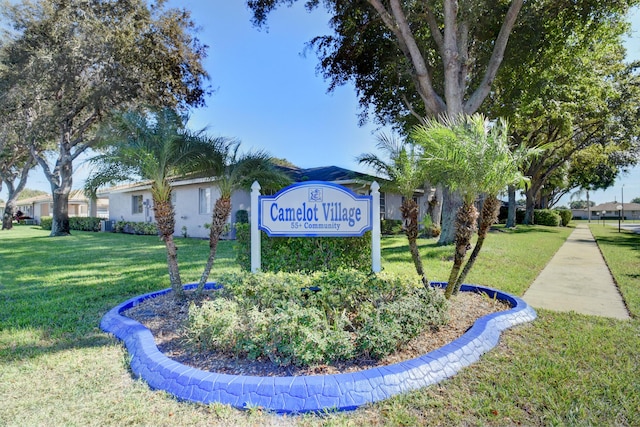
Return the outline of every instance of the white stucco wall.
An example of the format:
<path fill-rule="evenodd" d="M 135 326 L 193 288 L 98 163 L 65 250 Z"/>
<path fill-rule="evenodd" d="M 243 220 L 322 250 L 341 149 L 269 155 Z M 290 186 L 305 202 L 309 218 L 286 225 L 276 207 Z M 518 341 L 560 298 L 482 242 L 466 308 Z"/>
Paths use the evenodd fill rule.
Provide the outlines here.
<path fill-rule="evenodd" d="M 212 192 L 211 203 L 211 211 L 220 194 L 217 185 L 211 181 L 200 182 L 178 183 L 173 189 L 174 195 L 175 217 L 176 222 L 174 235 L 180 237 L 185 233 L 188 237 L 205 239 L 209 237 L 209 229 L 204 226 L 212 222 L 212 213 L 200 213 L 199 204 L 200 189 L 210 188 Z M 154 222 L 151 195 L 148 190 L 135 190 L 129 189 L 109 193 L 109 219 L 118 221 L 120 220 L 140 222 Z M 222 238 L 235 238 L 235 233 L 232 227 L 236 220 L 236 214 L 238 210 L 246 210 L 250 214 L 250 192 L 241 190 L 233 193 L 232 198 L 232 211 L 228 222 L 230 226 L 230 233 Z M 402 197 L 396 194 L 385 193 L 385 218 L 402 220 L 400 209 Z M 149 208 L 145 206 L 143 214 L 132 214 L 132 199 L 133 195 L 142 195 L 145 201 L 149 200 Z M 418 200 L 420 211 L 420 221 L 427 209 L 427 196 L 421 196 Z"/>
<path fill-rule="evenodd" d="M 150 222 L 154 222 L 151 193 L 147 190 L 138 190 L 140 191 L 124 192 L 116 192 L 109 194 L 109 219 L 117 221 Z M 149 200 L 149 206 L 143 208 L 143 212 L 134 214 L 132 211 L 132 195 L 143 195 L 143 201 Z"/>
<path fill-rule="evenodd" d="M 212 192 L 211 203 L 211 212 L 220 192 L 214 183 L 206 182 L 193 184 L 174 186 L 175 230 L 174 235 L 180 237 L 186 232 L 188 237 L 197 238 L 209 238 L 209 229 L 204 226 L 212 223 L 212 213 L 200 213 L 199 202 L 200 189 L 210 188 Z M 151 195 L 149 191 L 136 191 L 116 192 L 109 194 L 109 219 L 117 221 L 152 222 L 156 221 L 153 214 Z M 231 225 L 235 222 L 236 212 L 241 209 L 250 210 L 250 196 L 248 192 L 238 191 L 232 195 L 232 211 L 229 221 Z M 132 196 L 142 195 L 144 201 L 149 200 L 149 209 L 145 205 L 143 214 L 132 214 Z M 228 237 L 233 238 L 234 234 L 232 229 Z"/>

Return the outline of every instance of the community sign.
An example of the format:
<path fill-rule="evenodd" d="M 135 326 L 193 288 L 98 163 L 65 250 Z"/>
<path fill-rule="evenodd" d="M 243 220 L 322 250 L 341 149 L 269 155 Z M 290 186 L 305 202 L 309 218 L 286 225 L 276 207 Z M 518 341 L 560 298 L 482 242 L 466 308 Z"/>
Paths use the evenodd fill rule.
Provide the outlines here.
<path fill-rule="evenodd" d="M 358 195 L 343 186 L 321 181 L 310 181 L 291 185 L 272 196 L 260 196 L 258 209 L 259 221 L 259 228 L 271 236 L 306 237 L 338 237 L 361 236 L 367 231 L 372 229 L 372 197 L 368 195 Z"/>

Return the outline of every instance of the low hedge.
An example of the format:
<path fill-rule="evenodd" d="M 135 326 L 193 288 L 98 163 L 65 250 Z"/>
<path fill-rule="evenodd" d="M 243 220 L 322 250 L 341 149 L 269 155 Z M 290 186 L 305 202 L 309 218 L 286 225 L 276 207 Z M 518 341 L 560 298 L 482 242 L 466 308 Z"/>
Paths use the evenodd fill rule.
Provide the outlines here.
<path fill-rule="evenodd" d="M 43 230 L 51 230 L 52 228 L 52 217 L 41 217 L 40 221 L 40 225 Z"/>
<path fill-rule="evenodd" d="M 386 219 L 382 219 L 380 223 L 381 227 L 381 235 L 397 235 L 403 233 L 403 220 Z"/>
<path fill-rule="evenodd" d="M 422 332 L 448 323 L 448 304 L 441 290 L 424 287 L 416 276 L 401 276 L 382 274 L 374 276 L 351 270 L 339 270 L 306 275 L 287 273 L 239 273 L 223 275 L 218 281 L 223 287 L 200 305 L 190 304 L 187 330 L 190 341 L 201 348 L 253 359 L 268 360 L 280 366 L 306 366 L 344 360 L 363 358 L 378 360 L 392 353 Z"/>
<path fill-rule="evenodd" d="M 101 224 L 102 218 L 94 217 L 69 217 L 69 227 L 71 230 L 86 231 L 99 232 L 101 229 Z M 42 217 L 40 220 L 40 225 L 42 229 L 47 230 L 51 230 L 52 226 L 52 217 Z"/>
<path fill-rule="evenodd" d="M 568 226 L 573 216 L 572 211 L 569 209 L 557 209 L 553 210 L 556 212 L 560 215 L 561 219 L 561 225 L 564 227 Z"/>
<path fill-rule="evenodd" d="M 147 235 L 157 235 L 158 233 L 157 227 L 156 223 L 144 222 L 117 221 L 115 225 L 115 232 L 128 234 Z"/>
<path fill-rule="evenodd" d="M 262 271 L 281 272 L 295 272 L 334 271 L 340 269 L 353 269 L 367 272 L 371 270 L 371 233 L 367 232 L 361 237 L 336 238 L 338 237 L 312 238 L 288 237 L 270 237 L 265 233 L 261 231 Z M 236 259 L 243 270 L 250 271 L 251 265 L 251 259 L 250 224 L 235 224 L 236 232 Z"/>
<path fill-rule="evenodd" d="M 506 206 L 502 206 L 500 207 L 499 216 L 499 223 L 506 223 L 508 218 L 508 207 Z M 525 210 L 521 208 L 517 208 L 516 211 L 516 224 L 521 224 L 525 221 L 524 220 L 526 212 Z"/>
<path fill-rule="evenodd" d="M 553 210 L 545 209 L 535 209 L 534 212 L 534 224 L 548 226 L 552 226 L 557 227 L 561 225 L 562 221 L 560 214 Z"/>

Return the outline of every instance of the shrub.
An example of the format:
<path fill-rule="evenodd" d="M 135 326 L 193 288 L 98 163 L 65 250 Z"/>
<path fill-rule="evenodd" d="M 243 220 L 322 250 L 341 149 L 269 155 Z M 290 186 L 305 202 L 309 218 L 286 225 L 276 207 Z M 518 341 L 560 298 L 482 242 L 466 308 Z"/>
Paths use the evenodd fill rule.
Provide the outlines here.
<path fill-rule="evenodd" d="M 147 235 L 157 235 L 158 233 L 157 227 L 156 223 L 142 222 L 117 221 L 115 225 L 115 232 L 122 233 L 130 234 Z"/>
<path fill-rule="evenodd" d="M 75 230 L 86 231 L 99 232 L 101 229 L 101 218 L 95 217 L 69 217 L 70 225 L 70 229 Z"/>
<path fill-rule="evenodd" d="M 261 232 L 262 264 L 262 270 L 276 272 L 281 271 L 288 272 L 301 271 L 305 272 L 324 271 L 343 269 L 354 269 L 364 271 L 371 271 L 371 233 L 367 232 L 363 237 L 329 238 L 268 237 L 265 232 Z M 236 259 L 242 269 L 249 271 L 251 250 L 250 243 L 250 224 L 236 224 Z"/>
<path fill-rule="evenodd" d="M 87 231 L 100 232 L 100 224 L 101 218 L 93 217 L 69 217 L 69 226 L 71 230 Z M 40 220 L 40 225 L 43 230 L 51 230 L 52 226 L 52 217 L 42 217 Z"/>
<path fill-rule="evenodd" d="M 51 230 L 52 228 L 52 217 L 41 217 L 40 221 L 40 225 L 43 230 Z"/>
<path fill-rule="evenodd" d="M 403 224 L 402 220 L 386 219 L 381 219 L 381 234 L 386 235 L 395 235 L 403 233 Z"/>
<path fill-rule="evenodd" d="M 424 215 L 422 223 L 423 227 L 422 231 L 422 235 L 427 238 L 434 238 L 439 236 L 441 232 L 441 227 L 438 225 L 434 225 L 430 215 Z"/>
<path fill-rule="evenodd" d="M 219 298 L 205 302 L 201 307 L 197 308 L 192 304 L 189 309 L 189 329 L 191 341 L 195 343 L 201 348 L 219 348 L 225 350 L 232 350 L 235 346 L 235 331 L 238 327 L 240 320 L 238 313 L 238 305 L 235 301 L 230 301 L 224 298 Z M 192 332 L 197 330 L 197 334 Z"/>
<path fill-rule="evenodd" d="M 426 329 L 446 324 L 448 303 L 440 290 L 424 288 L 417 277 L 383 275 L 371 276 L 351 269 L 305 275 L 285 273 L 227 274 L 219 282 L 224 287 L 201 306 L 191 305 L 189 311 L 188 335 L 193 343 L 210 349 L 244 356 L 253 359 L 267 359 L 281 366 L 295 365 L 303 366 L 361 357 L 380 359 L 391 353 Z"/>
<path fill-rule="evenodd" d="M 552 226 L 556 227 L 560 225 L 562 221 L 560 215 L 556 212 L 552 210 L 546 209 L 535 209 L 534 212 L 534 223 L 540 225 L 548 226 Z"/>
<path fill-rule="evenodd" d="M 508 207 L 506 206 L 501 206 L 500 208 L 498 220 L 499 220 L 499 223 L 506 223 L 508 216 Z M 524 219 L 526 212 L 524 209 L 517 207 L 516 210 L 516 224 L 522 224 L 524 221 Z"/>
<path fill-rule="evenodd" d="M 568 226 L 568 225 L 572 219 L 573 214 L 571 210 L 567 209 L 555 209 L 555 213 L 556 212 L 560 215 L 561 219 L 561 225 L 564 227 Z"/>
<path fill-rule="evenodd" d="M 238 210 L 236 213 L 235 218 L 235 222 L 238 223 L 243 224 L 247 224 L 249 221 L 248 211 L 246 210 Z"/>

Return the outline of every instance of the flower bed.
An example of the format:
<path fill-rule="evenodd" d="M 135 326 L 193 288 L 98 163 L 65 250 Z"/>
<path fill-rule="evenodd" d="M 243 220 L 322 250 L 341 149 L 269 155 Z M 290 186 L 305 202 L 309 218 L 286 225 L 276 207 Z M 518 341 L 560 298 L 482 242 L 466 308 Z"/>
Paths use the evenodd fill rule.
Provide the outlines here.
<path fill-rule="evenodd" d="M 400 393 L 431 385 L 455 374 L 462 368 L 478 361 L 481 355 L 497 345 L 501 331 L 510 327 L 535 320 L 536 312 L 521 299 L 493 289 L 479 286 L 463 285 L 461 291 L 466 292 L 483 292 L 494 298 L 507 302 L 511 305 L 511 309 L 482 317 L 460 338 L 438 349 L 416 358 L 391 365 L 345 374 L 289 377 L 267 377 L 232 375 L 204 371 L 183 365 L 170 359 L 159 351 L 149 330 L 135 320 L 122 316 L 122 312 L 149 298 L 168 293 L 171 288 L 135 297 L 115 307 L 104 315 L 100 325 L 103 330 L 113 334 L 124 343 L 131 356 L 131 368 L 134 374 L 145 380 L 152 388 L 164 390 L 181 399 L 204 403 L 218 402 L 231 405 L 237 408 L 260 407 L 280 413 L 319 411 L 326 409 L 351 410 L 367 403 L 379 401 Z M 209 283 L 208 288 L 217 288 L 217 284 Z M 184 289 L 193 289 L 196 285 L 186 285 Z M 442 282 L 435 286 L 445 286 Z"/>

